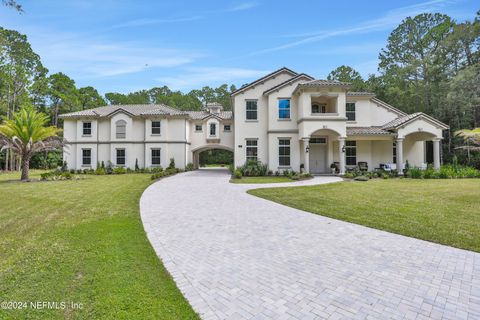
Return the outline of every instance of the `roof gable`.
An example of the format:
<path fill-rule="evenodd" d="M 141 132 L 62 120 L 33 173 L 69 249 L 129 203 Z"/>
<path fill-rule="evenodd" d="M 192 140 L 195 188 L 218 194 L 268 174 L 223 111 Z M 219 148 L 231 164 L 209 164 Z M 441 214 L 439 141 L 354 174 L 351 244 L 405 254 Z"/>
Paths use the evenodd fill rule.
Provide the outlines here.
<path fill-rule="evenodd" d="M 296 81 L 302 80 L 303 79 L 307 81 L 310 81 L 314 79 L 314 78 L 304 73 L 300 74 L 298 74 L 298 75 L 279 84 L 263 92 L 264 95 L 267 95 L 284 87 Z"/>
<path fill-rule="evenodd" d="M 395 113 L 400 116 L 404 116 L 408 115 L 404 112 L 381 100 L 375 97 L 374 97 L 370 100 L 378 106 L 383 108 L 394 113 Z"/>
<path fill-rule="evenodd" d="M 450 127 L 449 126 L 438 120 L 422 112 L 418 112 L 418 113 L 411 114 L 400 117 L 393 120 L 382 126 L 382 129 L 392 130 L 393 129 L 397 129 L 417 120 L 423 120 L 428 122 L 443 129 L 447 129 Z"/>
<path fill-rule="evenodd" d="M 249 89 L 257 85 L 266 81 L 271 78 L 273 78 L 282 73 L 287 73 L 293 76 L 297 76 L 299 74 L 285 67 L 283 67 L 273 72 L 242 87 L 238 89 L 231 93 L 232 97 Z"/>

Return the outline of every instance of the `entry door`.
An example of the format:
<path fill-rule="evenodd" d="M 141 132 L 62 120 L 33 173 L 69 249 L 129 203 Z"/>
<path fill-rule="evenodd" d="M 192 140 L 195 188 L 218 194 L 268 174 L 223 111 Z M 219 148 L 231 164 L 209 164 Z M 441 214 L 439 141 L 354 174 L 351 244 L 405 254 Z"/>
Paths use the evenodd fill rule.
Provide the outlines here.
<path fill-rule="evenodd" d="M 326 158 L 327 152 L 327 144 L 310 144 L 310 148 L 309 163 L 310 167 L 309 168 L 311 173 L 326 173 L 327 171 L 327 162 Z"/>

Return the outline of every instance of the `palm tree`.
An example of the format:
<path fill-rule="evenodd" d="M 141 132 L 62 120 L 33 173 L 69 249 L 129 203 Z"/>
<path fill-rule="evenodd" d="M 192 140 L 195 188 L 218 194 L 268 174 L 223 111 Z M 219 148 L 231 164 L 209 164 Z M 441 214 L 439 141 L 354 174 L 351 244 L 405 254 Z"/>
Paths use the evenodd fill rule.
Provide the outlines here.
<path fill-rule="evenodd" d="M 466 144 L 465 146 L 461 146 L 456 148 L 457 149 L 462 149 L 467 150 L 467 156 L 469 163 L 470 161 L 470 151 L 479 151 L 480 149 L 480 128 L 475 128 L 473 129 L 466 129 L 460 130 L 455 132 L 455 136 L 457 136 L 462 137 Z"/>
<path fill-rule="evenodd" d="M 52 126 L 46 127 L 49 120 L 48 116 L 35 110 L 34 107 L 24 107 L 14 114 L 12 119 L 6 120 L 0 126 L 0 152 L 9 148 L 12 152 L 21 157 L 21 181 L 29 181 L 29 163 L 32 156 L 36 153 L 44 151 L 50 151 L 57 150 L 63 146 L 63 139 L 57 135 L 62 130 Z"/>

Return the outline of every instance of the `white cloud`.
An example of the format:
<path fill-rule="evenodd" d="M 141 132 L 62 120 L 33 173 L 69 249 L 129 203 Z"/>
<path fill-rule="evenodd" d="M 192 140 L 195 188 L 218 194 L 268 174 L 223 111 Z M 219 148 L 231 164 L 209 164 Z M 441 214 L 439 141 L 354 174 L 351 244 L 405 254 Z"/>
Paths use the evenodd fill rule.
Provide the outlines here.
<path fill-rule="evenodd" d="M 287 49 L 335 37 L 372 32 L 374 31 L 387 30 L 397 26 L 406 16 L 414 16 L 421 13 L 428 12 L 432 12 L 456 2 L 452 0 L 432 0 L 429 1 L 399 8 L 389 11 L 386 14 L 379 18 L 370 20 L 357 25 L 341 29 L 306 33 L 301 34 L 287 35 L 290 37 L 298 37 L 303 39 L 298 40 L 274 47 L 261 50 L 251 53 L 250 56 L 268 53 Z"/>
<path fill-rule="evenodd" d="M 119 42 L 92 37 L 87 34 L 67 33 L 56 32 L 46 29 L 35 28 L 27 32 L 33 49 L 41 56 L 43 64 L 52 72 L 63 72 L 76 79 L 84 79 L 113 76 L 140 72 L 150 68 L 169 68 L 181 66 L 193 62 L 203 54 L 161 46 L 150 43 L 130 42 Z"/>
<path fill-rule="evenodd" d="M 202 19 L 205 17 L 198 15 L 194 16 L 189 16 L 172 18 L 158 19 L 147 19 L 149 18 L 136 19 L 128 21 L 127 22 L 112 26 L 110 29 L 115 29 L 129 27 L 135 27 L 153 25 L 159 24 L 176 23 L 193 21 Z"/>
<path fill-rule="evenodd" d="M 192 67 L 190 68 L 185 68 L 184 71 L 175 76 L 157 78 L 156 81 L 160 82 L 175 90 L 190 89 L 190 88 L 199 87 L 203 85 L 211 85 L 215 82 L 230 83 L 241 81 L 251 80 L 252 78 L 256 78 L 269 73 L 271 71 L 265 70 L 260 70 L 237 68 L 206 67 Z"/>
<path fill-rule="evenodd" d="M 256 2 L 245 2 L 234 6 L 223 11 L 230 12 L 241 11 L 250 9 L 258 6 L 259 4 Z"/>

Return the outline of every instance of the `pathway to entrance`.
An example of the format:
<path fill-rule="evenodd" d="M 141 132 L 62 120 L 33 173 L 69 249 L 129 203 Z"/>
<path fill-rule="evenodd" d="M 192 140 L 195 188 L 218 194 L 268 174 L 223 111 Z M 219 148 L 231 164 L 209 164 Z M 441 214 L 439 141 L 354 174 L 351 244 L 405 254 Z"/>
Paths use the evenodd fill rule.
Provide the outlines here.
<path fill-rule="evenodd" d="M 444 319 L 480 319 L 480 254 L 389 233 L 312 214 L 248 195 L 246 190 L 265 186 L 230 184 L 228 172 L 221 170 L 198 170 L 163 179 L 149 187 L 142 196 L 140 206 L 142 219 L 150 242 L 192 307 L 205 319 Z M 292 185 L 327 183 L 340 181 L 335 177 L 316 177 L 312 180 L 299 182 Z"/>

